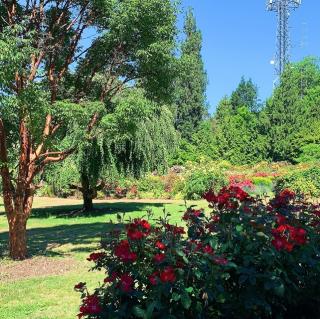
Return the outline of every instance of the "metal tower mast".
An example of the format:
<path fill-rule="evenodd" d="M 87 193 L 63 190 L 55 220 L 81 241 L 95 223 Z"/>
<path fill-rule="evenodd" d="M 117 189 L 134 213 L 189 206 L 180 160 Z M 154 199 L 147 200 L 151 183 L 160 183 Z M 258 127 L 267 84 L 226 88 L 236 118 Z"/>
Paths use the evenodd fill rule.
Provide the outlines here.
<path fill-rule="evenodd" d="M 285 66 L 289 61 L 290 38 L 289 31 L 289 22 L 290 10 L 293 10 L 297 8 L 301 5 L 302 0 L 267 0 L 267 8 L 269 11 L 273 11 L 277 13 L 278 18 L 277 41 L 276 67 L 276 71 L 278 76 L 280 76 L 284 70 Z"/>

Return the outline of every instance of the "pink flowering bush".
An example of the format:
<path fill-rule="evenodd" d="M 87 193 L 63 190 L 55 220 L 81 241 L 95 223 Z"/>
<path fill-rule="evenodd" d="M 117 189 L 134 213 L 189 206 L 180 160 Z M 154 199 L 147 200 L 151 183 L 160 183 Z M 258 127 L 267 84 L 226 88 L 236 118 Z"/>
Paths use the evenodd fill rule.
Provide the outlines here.
<path fill-rule="evenodd" d="M 320 207 L 300 201 L 293 192 L 285 190 L 267 203 L 252 197 L 240 188 L 229 186 L 216 193 L 209 191 L 203 197 L 208 201 L 211 212 L 189 208 L 182 217 L 186 227 L 169 224 L 169 214 L 158 220 L 149 221 L 142 219 L 131 220 L 125 227 L 116 226 L 102 241 L 101 251 L 93 253 L 87 258 L 94 263 L 93 269 L 102 271 L 106 274 L 102 284 L 92 292 L 88 291 L 85 283 L 79 283 L 74 288 L 82 294 L 79 318 L 210 318 L 320 318 L 320 312 L 320 254 L 319 250 L 320 230 Z"/>

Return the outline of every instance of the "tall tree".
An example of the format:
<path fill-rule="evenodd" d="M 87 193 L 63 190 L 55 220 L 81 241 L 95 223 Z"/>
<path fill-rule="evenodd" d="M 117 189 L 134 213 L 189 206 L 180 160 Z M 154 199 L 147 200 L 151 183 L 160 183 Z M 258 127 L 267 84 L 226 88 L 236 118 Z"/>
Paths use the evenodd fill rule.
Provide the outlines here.
<path fill-rule="evenodd" d="M 253 83 L 251 79 L 247 80 L 246 81 L 244 77 L 242 77 L 240 82 L 236 90 L 232 93 L 231 98 L 231 104 L 234 111 L 235 111 L 239 108 L 244 106 L 248 107 L 250 111 L 255 112 L 259 112 L 258 93 L 257 86 Z"/>
<path fill-rule="evenodd" d="M 76 165 L 79 172 L 80 185 L 73 184 L 71 188 L 76 189 L 82 193 L 84 202 L 82 211 L 93 211 L 93 199 L 96 198 L 98 191 L 103 189 L 105 183 L 106 171 L 112 172 L 122 176 L 129 176 L 138 177 L 146 172 L 150 172 L 155 170 L 162 171 L 166 169 L 169 155 L 175 148 L 177 144 L 177 135 L 174 125 L 174 119 L 172 114 L 168 107 L 152 101 L 146 98 L 143 89 L 131 89 L 125 91 L 114 99 L 111 112 L 104 114 L 98 124 L 93 131 L 94 135 L 92 139 L 88 139 L 80 143 L 75 158 Z"/>
<path fill-rule="evenodd" d="M 9 226 L 9 244 L 10 256 L 15 259 L 24 259 L 27 253 L 26 238 L 26 224 L 31 212 L 34 193 L 36 188 L 35 177 L 43 171 L 44 167 L 48 164 L 61 161 L 72 152 L 72 148 L 62 150 L 55 148 L 53 142 L 62 125 L 62 117 L 53 117 L 59 85 L 63 80 L 70 65 L 74 62 L 84 30 L 90 25 L 94 17 L 95 6 L 87 1 L 2 1 L 0 5 L 0 62 L 1 68 L 0 83 L 1 87 L 0 92 L 0 149 L 1 171 L 4 204 Z"/>
<path fill-rule="evenodd" d="M 174 36 L 173 24 L 163 25 L 165 19 L 175 19 L 174 8 L 170 0 L 161 1 L 157 0 L 58 0 L 16 1 L 0 1 L 0 66 L 0 157 L 4 204 L 9 226 L 9 244 L 10 256 L 15 259 L 23 259 L 27 256 L 26 225 L 31 212 L 33 198 L 37 183 L 37 176 L 42 173 L 46 165 L 61 161 L 75 151 L 77 142 L 92 135 L 92 131 L 101 115 L 104 98 L 112 95 L 137 78 L 136 66 L 140 65 L 140 73 L 152 75 L 140 81 L 149 87 L 156 86 L 160 75 L 164 79 L 166 70 L 159 67 L 172 57 L 170 45 Z M 73 78 L 69 67 L 76 65 L 86 53 L 87 58 L 81 61 L 79 68 L 88 69 L 87 76 L 77 79 L 82 85 L 75 96 L 69 96 L 69 101 L 57 102 L 65 97 L 63 92 L 68 81 Z M 100 91 L 100 103 L 92 103 L 80 93 L 84 90 L 92 88 L 100 72 L 108 74 Z M 125 59 L 129 56 L 122 53 L 130 51 L 130 46 L 140 42 L 141 38 L 147 41 L 148 36 L 153 39 L 159 35 L 161 41 L 151 41 L 147 50 L 135 50 L 136 59 L 131 58 L 120 64 L 117 61 Z M 82 42 L 88 28 L 94 28 L 99 39 L 81 51 Z M 138 17 L 147 10 L 157 13 L 151 21 L 142 20 Z M 112 34 L 128 35 L 120 38 L 120 43 Z M 161 86 L 164 93 L 168 90 L 168 86 Z M 56 142 L 66 137 L 65 144 Z M 133 24 L 123 23 L 129 19 L 133 20 Z M 129 33 L 127 28 L 138 31 Z M 138 21 L 144 28 L 138 28 Z M 81 130 L 74 129 L 81 126 Z"/>
<path fill-rule="evenodd" d="M 102 34 L 96 39 L 77 69 L 73 83 L 75 96 L 79 99 L 98 100 L 105 104 L 105 114 L 100 114 L 99 119 L 116 111 L 114 101 L 121 92 L 138 88 L 143 88 L 145 97 L 161 103 L 171 100 L 175 70 L 175 60 L 174 55 L 176 28 L 176 15 L 175 8 L 169 0 L 145 0 L 131 1 L 119 1 L 116 7 L 111 11 L 109 20 L 107 22 L 110 27 L 109 31 Z M 78 189 L 82 191 L 84 202 L 84 210 L 92 210 L 92 199 L 97 195 L 97 188 L 102 188 L 103 184 L 97 182 L 99 171 L 103 164 L 97 157 L 99 153 L 96 145 L 96 139 L 101 137 L 100 130 L 93 130 L 87 140 L 80 144 L 79 155 L 83 155 L 85 160 L 80 161 L 84 165 L 80 169 L 82 185 Z M 96 21 L 98 28 L 105 28 L 106 20 Z M 95 161 L 94 168 L 86 163 L 91 153 L 91 161 Z M 139 98 L 132 105 L 137 105 L 143 100 Z M 132 120 L 141 121 L 134 116 Z M 158 141 L 154 139 L 155 146 Z M 146 106 L 146 102 L 141 103 Z M 137 109 L 135 114 L 139 114 Z"/>
<path fill-rule="evenodd" d="M 206 96 L 207 78 L 201 53 L 202 45 L 202 38 L 201 31 L 197 28 L 196 21 L 193 12 L 189 10 L 186 16 L 184 28 L 184 31 L 186 38 L 182 44 L 179 71 L 176 87 L 176 127 L 181 133 L 182 137 L 190 140 L 193 133 L 203 119 L 207 112 Z"/>
<path fill-rule="evenodd" d="M 320 119 L 319 115 L 320 95 L 320 68 L 317 60 L 309 58 L 301 62 L 288 65 L 281 78 L 280 85 L 276 88 L 272 97 L 267 102 L 266 108 L 262 112 L 263 125 L 265 129 L 265 133 L 268 137 L 270 146 L 270 157 L 275 161 L 293 161 L 298 157 L 301 148 L 304 144 L 319 142 L 319 137 L 316 138 L 317 125 Z"/>
<path fill-rule="evenodd" d="M 216 114 L 213 120 L 213 127 L 215 142 L 219 157 L 229 161 L 234 164 L 248 164 L 258 162 L 266 159 L 267 153 L 267 138 L 261 133 L 259 115 L 251 111 L 248 106 L 239 106 L 235 111 L 230 99 L 224 98 L 218 105 Z"/>

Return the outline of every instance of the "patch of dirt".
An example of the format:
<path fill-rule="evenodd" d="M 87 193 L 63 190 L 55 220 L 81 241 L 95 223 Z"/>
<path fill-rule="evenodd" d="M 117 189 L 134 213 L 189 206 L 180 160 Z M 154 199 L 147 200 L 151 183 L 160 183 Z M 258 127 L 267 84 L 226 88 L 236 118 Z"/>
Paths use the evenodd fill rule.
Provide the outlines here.
<path fill-rule="evenodd" d="M 53 275 L 60 275 L 70 271 L 77 265 L 77 261 L 71 258 L 62 258 L 56 259 L 48 257 L 36 257 L 20 261 L 7 263 L 0 265 L 0 282 L 10 282 L 22 280 L 27 278 L 42 277 Z"/>

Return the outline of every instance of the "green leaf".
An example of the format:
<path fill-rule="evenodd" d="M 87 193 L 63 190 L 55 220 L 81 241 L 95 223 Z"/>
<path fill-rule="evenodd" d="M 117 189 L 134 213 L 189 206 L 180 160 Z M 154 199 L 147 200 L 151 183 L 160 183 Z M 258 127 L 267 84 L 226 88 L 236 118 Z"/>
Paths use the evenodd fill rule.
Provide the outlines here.
<path fill-rule="evenodd" d="M 154 310 L 157 305 L 157 302 L 156 301 L 152 302 L 149 306 L 148 304 L 146 318 L 148 319 L 152 319 Z"/>
<path fill-rule="evenodd" d="M 262 232 L 258 232 L 257 235 L 257 236 L 266 238 L 267 240 L 269 238 L 266 234 Z"/>
<path fill-rule="evenodd" d="M 146 311 L 141 308 L 137 306 L 136 305 L 133 309 L 133 313 L 136 317 L 140 318 L 145 319 L 147 318 L 147 314 Z"/>
<path fill-rule="evenodd" d="M 181 295 L 177 293 L 173 293 L 172 296 L 172 300 L 176 301 L 180 300 L 181 296 Z"/>
<path fill-rule="evenodd" d="M 237 233 L 238 232 L 242 232 L 243 230 L 243 226 L 241 225 L 237 225 L 236 228 Z"/>
<path fill-rule="evenodd" d="M 185 309 L 189 309 L 191 305 L 191 300 L 188 294 L 183 294 L 181 297 L 181 301 L 183 306 Z"/>
<path fill-rule="evenodd" d="M 186 292 L 191 293 L 193 292 L 193 287 L 189 287 L 185 289 Z"/>

